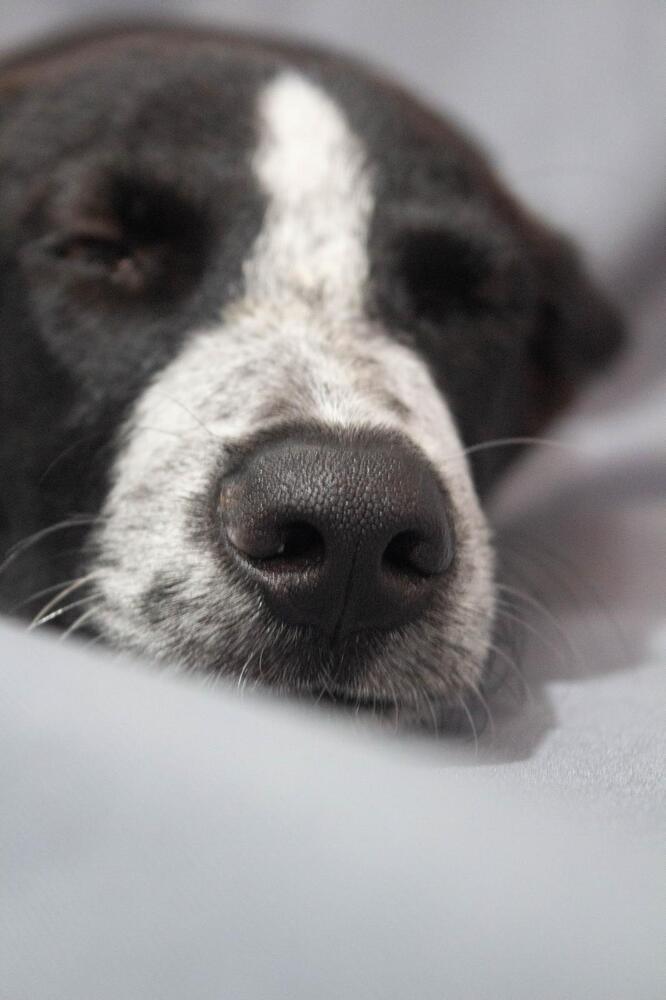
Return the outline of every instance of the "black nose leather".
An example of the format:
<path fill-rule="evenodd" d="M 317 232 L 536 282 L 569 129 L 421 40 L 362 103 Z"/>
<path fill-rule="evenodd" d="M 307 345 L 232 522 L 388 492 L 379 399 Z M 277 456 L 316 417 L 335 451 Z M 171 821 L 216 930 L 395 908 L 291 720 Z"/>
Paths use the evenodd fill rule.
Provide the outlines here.
<path fill-rule="evenodd" d="M 314 626 L 335 640 L 361 629 L 398 627 L 419 616 L 429 604 L 439 579 L 450 567 L 454 552 L 454 536 L 445 493 L 425 458 L 395 436 L 379 435 L 356 440 L 303 440 L 287 438 L 254 451 L 221 485 L 220 510 L 228 547 L 240 569 L 259 586 L 275 618 L 288 623 Z"/>

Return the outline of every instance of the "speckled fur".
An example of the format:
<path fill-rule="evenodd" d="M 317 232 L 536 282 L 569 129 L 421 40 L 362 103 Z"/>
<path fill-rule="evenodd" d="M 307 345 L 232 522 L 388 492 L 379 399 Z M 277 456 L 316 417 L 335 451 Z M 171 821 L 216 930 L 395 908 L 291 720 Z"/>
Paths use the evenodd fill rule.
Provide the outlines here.
<path fill-rule="evenodd" d="M 446 595 L 459 611 L 453 620 L 442 609 L 400 635 L 385 636 L 357 676 L 359 697 L 382 690 L 387 677 L 404 702 L 418 692 L 419 676 L 428 678 L 425 690 L 438 696 L 477 683 L 486 654 L 493 609 L 492 564 L 487 531 L 452 419 L 423 362 L 366 317 L 368 223 L 372 210 L 372 180 L 361 143 L 331 99 L 303 77 L 289 72 L 270 82 L 259 96 L 260 142 L 253 166 L 269 202 L 264 224 L 244 270 L 244 295 L 227 306 L 218 327 L 194 333 L 185 349 L 141 396 L 125 429 L 125 442 L 113 470 L 114 484 L 104 511 L 104 526 L 97 534 L 98 559 L 93 566 L 102 600 L 95 620 L 111 641 L 169 661 L 179 652 L 186 664 L 236 672 L 242 656 L 246 680 L 271 667 L 281 682 L 289 670 L 289 658 L 298 659 L 297 638 L 271 622 L 258 597 L 239 587 L 229 566 L 222 573 L 214 550 L 194 546 L 189 536 L 191 498 L 203 495 L 224 451 L 270 425 L 272 421 L 357 432 L 369 429 L 400 431 L 432 461 L 453 500 L 459 545 L 455 590 Z M 287 670 L 275 670 L 276 653 L 260 638 L 279 630 Z M 305 684 L 335 686 L 333 678 L 303 671 Z M 166 600 L 154 581 L 177 580 Z M 398 401 L 399 414 L 386 398 Z"/>
<path fill-rule="evenodd" d="M 445 706 L 460 704 L 480 685 L 491 645 L 495 600 L 493 548 L 481 503 L 509 460 L 507 449 L 467 449 L 490 439 L 532 436 L 568 400 L 580 382 L 612 357 L 621 339 L 620 325 L 566 241 L 519 207 L 465 135 L 397 86 L 357 63 L 319 50 L 254 37 L 169 25 L 90 31 L 0 62 L 0 563 L 0 609 L 97 637 L 180 669 L 376 708 L 394 717 L 437 726 Z M 329 645 L 309 627 L 279 624 L 233 561 L 222 538 L 219 516 L 220 478 L 256 442 L 302 430 L 347 440 L 371 433 L 397 435 L 434 470 L 446 495 L 456 539 L 455 558 L 422 618 L 394 630 L 367 630 Z"/>

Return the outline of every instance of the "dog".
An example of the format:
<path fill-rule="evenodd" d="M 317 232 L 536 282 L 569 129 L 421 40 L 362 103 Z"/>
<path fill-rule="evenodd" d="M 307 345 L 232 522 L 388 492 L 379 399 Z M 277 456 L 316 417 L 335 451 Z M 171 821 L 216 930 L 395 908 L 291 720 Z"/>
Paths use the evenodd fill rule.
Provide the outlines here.
<path fill-rule="evenodd" d="M 516 202 L 466 135 L 392 82 L 349 58 L 292 43 L 175 24 L 85 30 L 11 56 L 0 67 L 1 414 L 0 595 L 2 610 L 93 637 L 156 662 L 377 713 L 425 726 L 482 686 L 496 618 L 495 558 L 483 505 L 516 449 L 500 447 L 536 436 L 587 379 L 613 359 L 623 339 L 619 316 L 590 280 L 573 246 Z"/>

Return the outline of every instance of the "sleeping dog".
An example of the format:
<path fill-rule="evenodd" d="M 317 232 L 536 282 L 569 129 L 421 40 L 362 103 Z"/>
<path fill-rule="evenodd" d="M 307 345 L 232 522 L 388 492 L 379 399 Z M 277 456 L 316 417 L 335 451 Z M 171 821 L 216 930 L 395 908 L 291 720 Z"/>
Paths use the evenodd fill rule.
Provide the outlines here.
<path fill-rule="evenodd" d="M 509 451 L 492 443 L 532 437 L 564 405 L 581 382 L 611 359 L 622 337 L 616 315 L 587 278 L 572 247 L 517 204 L 464 134 L 392 83 L 348 59 L 286 43 L 177 26 L 132 27 L 77 34 L 11 57 L 0 66 L 0 413 L 0 493 L 0 606 L 164 663 L 411 719 L 427 721 L 480 687 L 492 642 L 496 598 L 493 546 L 481 504 L 507 463 Z"/>

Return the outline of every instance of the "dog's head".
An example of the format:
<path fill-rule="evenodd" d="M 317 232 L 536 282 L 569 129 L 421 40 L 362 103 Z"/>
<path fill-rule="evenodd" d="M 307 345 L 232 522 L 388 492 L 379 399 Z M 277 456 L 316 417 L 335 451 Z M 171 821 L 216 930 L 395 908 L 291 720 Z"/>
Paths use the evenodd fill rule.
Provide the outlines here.
<path fill-rule="evenodd" d="M 82 38 L 8 62 L 0 74 L 2 367 L 4 527 L 8 541 L 42 529 L 47 543 L 10 584 L 14 593 L 72 581 L 60 603 L 114 645 L 193 668 L 350 702 L 395 706 L 418 718 L 478 685 L 489 648 L 494 612 L 493 555 L 480 500 L 503 466 L 501 449 L 465 450 L 492 439 L 532 436 L 585 376 L 611 356 L 619 337 L 616 319 L 589 283 L 569 246 L 515 205 L 476 150 L 459 132 L 393 86 L 349 62 L 311 51 L 189 31 L 159 29 Z M 84 547 L 48 528 L 74 514 L 97 518 Z"/>

